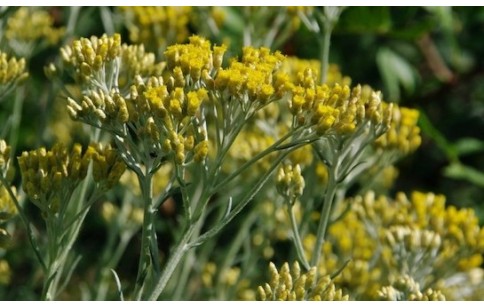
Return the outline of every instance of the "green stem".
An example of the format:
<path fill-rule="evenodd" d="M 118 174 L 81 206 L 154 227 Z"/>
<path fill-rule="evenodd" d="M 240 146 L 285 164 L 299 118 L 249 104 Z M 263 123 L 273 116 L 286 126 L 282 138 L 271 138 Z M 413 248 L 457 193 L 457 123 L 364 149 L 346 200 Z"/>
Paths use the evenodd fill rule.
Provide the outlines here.
<path fill-rule="evenodd" d="M 21 219 L 27 230 L 27 235 L 31 246 L 44 272 L 47 272 L 47 267 L 41 254 L 38 246 L 35 239 L 29 222 L 20 204 L 12 190 L 9 184 L 0 172 L 0 180 L 3 185 L 7 191 L 10 197 L 14 203 L 18 213 Z"/>
<path fill-rule="evenodd" d="M 189 247 L 195 247 L 200 245 L 210 238 L 216 235 L 222 229 L 244 209 L 247 204 L 251 201 L 260 190 L 267 181 L 279 164 L 291 151 L 287 150 L 282 152 L 278 158 L 273 163 L 270 169 L 266 172 L 246 195 L 242 199 L 237 206 L 212 228 L 200 236 L 196 241 L 191 243 Z"/>
<path fill-rule="evenodd" d="M 174 293 L 173 300 L 179 300 L 183 299 L 183 292 L 185 292 L 188 290 L 187 285 L 188 280 L 192 271 L 193 265 L 196 259 L 198 261 L 198 257 L 196 258 L 195 255 L 196 249 L 190 249 L 187 251 L 187 255 L 183 262 L 181 273 L 178 277 L 176 285 L 176 289 Z M 196 223 L 197 227 L 193 233 L 193 237 L 197 237 L 200 233 L 201 228 L 203 223 Z M 185 296 L 187 296 L 186 292 Z"/>
<path fill-rule="evenodd" d="M 43 300 L 55 300 L 58 292 L 58 285 L 69 254 L 78 236 L 84 220 L 88 213 L 88 211 L 94 202 L 97 201 L 101 194 L 95 194 L 86 202 L 87 206 L 80 210 L 82 214 L 77 217 L 79 218 L 68 227 L 61 225 L 60 228 L 64 227 L 67 228 L 67 232 L 58 232 L 64 230 L 57 230 L 54 222 L 49 223 L 49 218 L 47 221 L 47 229 L 51 231 L 49 235 L 49 245 L 51 248 L 51 252 L 49 252 L 49 262 L 47 274 L 47 279 L 44 284 L 44 289 Z M 80 201 L 84 200 L 85 194 L 84 188 L 82 189 L 76 201 L 77 205 L 82 203 Z M 73 202 L 69 202 L 70 205 Z"/>
<path fill-rule="evenodd" d="M 154 288 L 146 298 L 147 299 L 152 301 L 157 300 L 160 295 L 163 291 L 177 266 L 185 255 L 185 254 L 190 247 L 188 243 L 192 236 L 193 232 L 196 227 L 196 224 L 192 224 L 189 228 L 186 229 L 183 235 L 172 254 L 170 256 L 165 267 Z"/>
<path fill-rule="evenodd" d="M 11 156 L 15 156 L 19 133 L 20 124 L 22 115 L 23 103 L 25 95 L 25 86 L 20 86 L 17 90 L 15 96 L 14 106 L 13 113 L 11 117 L 11 129 L 10 133 L 9 142 L 11 150 Z"/>
<path fill-rule="evenodd" d="M 335 169 L 338 163 L 337 161 L 328 169 L 328 184 L 325 195 L 324 202 L 318 226 L 316 243 L 314 248 L 310 265 L 313 266 L 318 266 L 321 255 L 321 248 L 324 242 L 326 236 L 326 232 L 328 227 L 328 223 L 332 212 L 333 202 L 334 197 L 337 189 L 337 182 L 335 176 Z"/>
<path fill-rule="evenodd" d="M 290 132 L 263 151 L 259 153 L 253 157 L 230 175 L 224 178 L 224 180 L 216 185 L 212 190 L 212 193 L 215 193 L 225 186 L 228 183 L 239 175 L 246 170 L 256 162 L 265 156 L 277 150 L 281 150 L 278 147 L 285 141 L 299 131 L 297 130 Z M 298 147 L 298 144 L 293 147 Z"/>
<path fill-rule="evenodd" d="M 137 300 L 141 299 L 146 278 L 149 274 L 149 269 L 151 258 L 150 248 L 151 244 L 151 238 L 153 234 L 153 227 L 154 211 L 152 201 L 152 175 L 148 171 L 147 174 L 138 174 L 138 179 L 142 193 L 144 209 L 144 216 L 142 230 L 142 239 L 136 284 L 134 293 Z M 155 262 L 159 262 L 158 260 L 154 260 Z"/>
<path fill-rule="evenodd" d="M 50 248 L 49 255 L 49 259 L 47 269 L 47 280 L 44 281 L 44 290 L 43 299 L 48 300 L 54 300 L 57 295 L 59 282 L 69 254 L 77 238 L 84 221 L 92 205 L 102 194 L 96 192 L 85 202 L 87 192 L 90 184 L 92 169 L 89 167 L 89 172 L 81 185 L 80 190 L 74 196 L 74 198 L 70 197 L 66 202 L 65 206 L 64 213 L 58 213 L 57 221 L 50 221 L 54 214 L 48 214 L 47 222 L 48 239 Z M 90 132 L 92 139 L 95 143 L 99 140 L 100 132 L 97 128 Z M 72 213 L 72 217 L 63 217 Z M 68 223 L 66 226 L 66 220 Z"/>
<path fill-rule="evenodd" d="M 289 208 L 289 212 L 293 234 L 293 239 L 298 257 L 301 262 L 307 271 L 311 268 L 308 262 L 304 253 L 304 249 L 302 243 L 298 228 L 298 226 L 294 213 L 294 208 L 295 207 L 291 206 Z"/>

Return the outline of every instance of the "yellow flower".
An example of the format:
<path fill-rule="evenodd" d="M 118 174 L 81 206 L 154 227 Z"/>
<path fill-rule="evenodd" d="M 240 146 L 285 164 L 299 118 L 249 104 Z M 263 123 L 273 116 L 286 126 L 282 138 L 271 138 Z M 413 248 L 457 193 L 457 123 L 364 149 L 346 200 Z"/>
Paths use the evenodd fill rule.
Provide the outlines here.
<path fill-rule="evenodd" d="M 48 151 L 44 148 L 22 153 L 18 158 L 24 189 L 30 199 L 44 211 L 51 211 L 55 213 L 59 210 L 59 206 L 66 205 L 76 186 L 85 178 L 90 160 L 90 152 L 82 153 L 82 147 L 78 144 L 74 145 L 70 153 L 64 145 L 56 144 L 52 149 Z"/>
<path fill-rule="evenodd" d="M 6 53 L 0 51 L 0 99 L 9 93 L 14 90 L 15 86 L 23 82 L 30 75 L 26 71 L 26 62 L 24 58 L 17 59 L 13 57 L 8 57 Z"/>
<path fill-rule="evenodd" d="M 316 267 L 311 268 L 307 273 L 302 273 L 298 262 L 296 260 L 290 268 L 287 262 L 283 264 L 279 272 L 272 262 L 269 265 L 269 270 L 271 277 L 271 281 L 257 288 L 257 296 L 259 300 L 280 300 L 284 301 L 293 300 L 313 300 L 317 301 L 340 300 L 348 300 L 348 295 L 343 295 L 342 289 L 337 288 L 329 276 L 323 276 L 316 280 Z"/>
<path fill-rule="evenodd" d="M 120 7 L 119 11 L 125 19 L 129 33 L 129 37 L 132 42 L 142 44 L 152 52 L 163 51 L 169 45 L 185 41 L 189 34 L 188 25 L 190 14 L 192 9 L 189 7 L 165 7 L 134 6 L 130 7 Z"/>
<path fill-rule="evenodd" d="M 45 10 L 32 7 L 19 7 L 12 16 L 7 19 L 5 32 L 5 36 L 10 43 L 12 48 L 16 51 L 16 53 L 27 57 L 31 56 L 32 50 L 40 44 L 49 45 L 55 45 L 61 40 L 65 33 L 65 27 L 58 28 L 54 27 L 54 18 Z"/>

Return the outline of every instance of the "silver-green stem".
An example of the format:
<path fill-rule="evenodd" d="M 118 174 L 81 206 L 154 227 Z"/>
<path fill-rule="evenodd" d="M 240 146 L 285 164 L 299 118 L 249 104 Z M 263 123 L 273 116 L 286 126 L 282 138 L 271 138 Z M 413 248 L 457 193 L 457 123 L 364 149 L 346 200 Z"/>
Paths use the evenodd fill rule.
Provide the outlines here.
<path fill-rule="evenodd" d="M 197 224 L 193 224 L 187 228 L 184 233 L 174 250 L 171 254 L 166 265 L 152 292 L 149 293 L 145 299 L 153 301 L 158 299 L 158 298 L 163 291 L 172 275 L 174 271 L 189 248 L 188 243 L 192 236 L 194 230 Z"/>
<path fill-rule="evenodd" d="M 149 276 L 148 268 L 151 260 L 150 245 L 153 232 L 153 225 L 154 211 L 152 201 L 152 176 L 148 171 L 147 174 L 138 174 L 138 179 L 142 194 L 144 208 L 144 212 L 142 230 L 142 239 L 136 284 L 134 295 L 137 300 L 141 299 L 146 277 Z M 158 263 L 158 260 L 154 261 Z"/>
<path fill-rule="evenodd" d="M 85 203 L 87 203 L 86 207 L 82 208 L 82 214 L 78 216 L 78 219 L 71 225 L 66 233 L 63 232 L 57 233 L 64 230 L 57 230 L 57 228 L 52 226 L 48 227 L 53 232 L 49 238 L 49 245 L 51 245 L 52 251 L 50 253 L 47 275 L 47 279 L 44 284 L 44 289 L 43 300 L 55 300 L 58 292 L 58 287 L 61 276 L 69 254 L 76 240 L 82 226 L 85 218 L 88 214 L 88 210 L 92 205 L 102 194 L 95 194 Z M 85 191 L 81 190 L 77 203 L 81 203 L 80 201 L 84 200 L 85 195 Z M 64 236 L 68 237 L 64 246 Z"/>
<path fill-rule="evenodd" d="M 187 283 L 191 273 L 192 273 L 192 268 L 194 263 L 198 258 L 195 254 L 197 249 L 189 249 L 185 258 L 182 265 L 182 269 L 180 274 L 178 277 L 176 285 L 176 289 L 173 296 L 173 300 L 179 300 L 183 299 L 183 294 L 187 289 Z M 198 223 L 196 229 L 193 233 L 193 237 L 197 237 L 200 233 L 201 228 L 203 223 Z"/>
<path fill-rule="evenodd" d="M 27 230 L 27 235 L 31 246 L 44 272 L 47 272 L 47 267 L 38 247 L 36 240 L 34 237 L 32 229 L 28 219 L 25 214 L 23 209 L 15 195 L 12 190 L 9 184 L 0 172 L 0 180 L 3 185 L 7 191 L 10 197 L 14 203 L 18 213 L 21 219 Z"/>
<path fill-rule="evenodd" d="M 316 243 L 314 248 L 310 265 L 312 267 L 318 265 L 320 260 L 321 254 L 321 249 L 325 239 L 329 220 L 332 212 L 333 202 L 334 197 L 337 189 L 337 183 L 335 171 L 337 164 L 334 164 L 328 168 L 328 183 L 325 194 L 323 207 L 321 211 L 321 214 L 318 226 L 317 233 Z"/>
<path fill-rule="evenodd" d="M 20 86 L 17 90 L 15 94 L 13 113 L 11 117 L 11 128 L 9 140 L 12 156 L 15 156 L 18 139 L 21 119 L 24 99 L 25 95 L 25 86 Z"/>
<path fill-rule="evenodd" d="M 298 228 L 298 226 L 294 213 L 294 207 L 292 204 L 289 208 L 289 212 L 292 230 L 293 232 L 293 239 L 298 257 L 301 262 L 307 271 L 311 268 L 306 258 L 305 254 Z"/>

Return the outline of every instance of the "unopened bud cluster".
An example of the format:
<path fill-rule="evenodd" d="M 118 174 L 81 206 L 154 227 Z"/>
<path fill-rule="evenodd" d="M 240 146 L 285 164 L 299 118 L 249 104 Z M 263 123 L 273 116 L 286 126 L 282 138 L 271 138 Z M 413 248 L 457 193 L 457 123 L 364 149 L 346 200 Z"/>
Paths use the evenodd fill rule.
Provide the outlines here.
<path fill-rule="evenodd" d="M 79 102 L 69 97 L 67 99 L 67 109 L 71 119 L 85 122 L 98 127 L 104 127 L 111 130 L 123 130 L 119 127 L 128 121 L 129 117 L 127 104 L 124 98 L 117 92 L 113 90 L 107 93 L 100 89 L 89 91 Z"/>
<path fill-rule="evenodd" d="M 328 301 L 341 301 L 348 300 L 348 295 L 343 295 L 342 289 L 337 289 L 329 276 L 323 276 L 317 280 L 315 267 L 311 268 L 308 272 L 302 273 L 298 262 L 296 260 L 290 269 L 288 262 L 285 262 L 279 271 L 271 261 L 269 269 L 271 279 L 270 282 L 258 287 L 257 292 L 257 296 L 259 300 L 278 300 L 282 301 L 301 300 Z"/>
<path fill-rule="evenodd" d="M 386 235 L 386 239 L 390 247 L 394 247 L 395 250 L 400 250 L 403 248 L 408 251 L 417 252 L 423 250 L 437 250 L 440 248 L 442 241 L 440 235 L 430 230 L 413 229 L 409 227 L 405 226 L 392 226 L 387 230 Z"/>
<path fill-rule="evenodd" d="M 421 142 L 420 129 L 417 124 L 419 114 L 418 110 L 394 106 L 392 119 L 389 130 L 378 139 L 375 141 L 377 148 L 389 149 L 387 150 L 395 149 L 403 155 L 407 155 L 415 151 L 420 146 Z"/>
<path fill-rule="evenodd" d="M 26 72 L 26 62 L 24 58 L 18 59 L 14 57 L 10 57 L 4 52 L 0 51 L 0 98 L 10 92 L 14 89 L 16 85 L 24 81 L 28 76 L 28 72 Z"/>
<path fill-rule="evenodd" d="M 228 68 L 220 70 L 215 79 L 215 89 L 221 92 L 227 97 L 234 96 L 242 103 L 242 110 L 250 114 L 254 112 L 276 98 L 281 98 L 284 94 L 284 84 L 279 82 L 276 74 L 282 64 L 284 57 L 280 52 L 273 53 L 267 48 L 256 48 L 248 46 L 243 49 L 241 61 L 232 61 Z"/>
<path fill-rule="evenodd" d="M 401 301 L 445 301 L 446 299 L 440 290 L 436 290 L 429 288 L 422 290 L 418 282 L 417 282 L 411 277 L 407 275 L 402 275 L 404 276 L 398 278 L 395 283 L 389 286 L 382 287 L 378 292 L 378 300 Z"/>
<path fill-rule="evenodd" d="M 12 181 L 14 174 L 14 170 L 11 165 L 10 162 L 11 149 L 3 139 L 0 139 L 0 175 L 6 184 Z M 17 213 L 17 210 L 14 203 L 9 193 L 3 183 L 0 183 L 0 223 L 3 221 L 8 219 Z M 16 195 L 16 189 L 12 185 L 11 190 Z"/>
<path fill-rule="evenodd" d="M 173 87 L 165 85 L 162 78 L 151 78 L 146 84 L 139 80 L 136 86 L 131 86 L 131 98 L 129 102 L 130 121 L 134 122 L 138 129 L 137 135 L 147 139 L 153 146 L 152 150 L 159 156 L 169 155 L 173 157 L 176 163 L 182 164 L 192 158 L 199 163 L 208 155 L 208 143 L 206 133 L 203 127 L 196 125 L 202 103 L 207 97 L 207 91 L 202 88 L 195 90 L 186 90 L 182 87 Z"/>
<path fill-rule="evenodd" d="M 292 204 L 296 201 L 296 199 L 302 195 L 304 189 L 305 183 L 304 178 L 301 173 L 301 169 L 299 165 L 291 166 L 293 165 L 284 165 L 279 168 L 276 180 L 276 185 L 278 192 Z"/>
<path fill-rule="evenodd" d="M 302 82 L 305 78 L 305 70 L 310 69 L 314 74 L 314 78 L 319 81 L 320 75 L 320 61 L 316 60 L 300 59 L 296 57 L 287 57 L 285 61 L 283 62 L 282 71 L 288 74 L 290 81 L 297 84 Z M 327 77 L 325 83 L 330 86 L 337 84 L 350 86 L 351 82 L 351 78 L 348 76 L 344 76 L 337 64 L 329 64 L 327 71 Z"/>
<path fill-rule="evenodd" d="M 126 170 L 126 166 L 124 162 L 121 158 L 116 150 L 109 145 L 104 146 L 101 144 L 94 144 L 89 147 L 89 151 L 91 155 L 93 163 L 93 178 L 96 183 L 99 183 L 103 190 L 107 190 L 111 188 L 118 182 L 120 178 Z"/>
<path fill-rule="evenodd" d="M 126 20 L 129 33 L 129 37 L 132 42 L 142 44 L 146 46 L 151 52 L 162 49 L 168 45 L 185 41 L 189 34 L 188 24 L 192 7 L 173 7 L 159 6 L 155 7 L 145 6 L 131 6 L 129 7 L 120 7 L 120 12 Z"/>
<path fill-rule="evenodd" d="M 98 81 L 98 85 L 104 85 L 117 76 L 112 76 L 116 72 L 108 71 L 108 75 L 104 70 L 107 65 L 113 65 L 113 61 L 117 59 L 121 52 L 121 37 L 118 33 L 111 36 L 104 35 L 100 38 L 93 36 L 89 39 L 83 38 L 73 41 L 70 45 L 62 47 L 60 51 L 64 63 L 69 69 L 73 70 L 75 79 L 83 83 L 87 83 L 92 80 Z"/>
<path fill-rule="evenodd" d="M 86 176 L 90 160 L 89 156 L 86 152 L 82 154 L 82 147 L 78 144 L 74 145 L 70 152 L 64 145 L 57 144 L 50 151 L 43 148 L 23 153 L 18 159 L 20 170 L 22 177 L 24 190 L 31 200 L 44 211 L 49 211 L 55 214 L 63 204 L 69 200 L 66 197 L 70 195 L 79 182 L 83 180 Z"/>
<path fill-rule="evenodd" d="M 32 44 L 39 40 L 45 41 L 48 45 L 56 45 L 61 39 L 65 32 L 65 28 L 54 28 L 54 19 L 47 11 L 32 7 L 21 7 L 9 18 L 7 20 L 7 26 L 5 32 L 5 36 L 8 40 L 17 42 L 20 44 L 25 44 L 29 43 Z"/>
<path fill-rule="evenodd" d="M 482 255 L 484 248 L 484 229 L 479 226 L 478 218 L 472 210 L 464 208 L 458 209 L 454 206 L 446 204 L 444 196 L 430 193 L 414 192 L 408 196 L 399 192 L 394 199 L 384 196 L 379 196 L 370 191 L 364 195 L 347 200 L 345 204 L 351 204 L 352 210 L 339 220 L 333 223 L 328 230 L 328 239 L 322 247 L 325 257 L 319 269 L 324 273 L 333 273 L 344 265 L 344 260 L 352 259 L 335 279 L 336 285 L 351 288 L 354 298 L 377 299 L 376 291 L 394 284 L 397 278 L 403 275 L 409 275 L 423 287 L 441 290 L 447 299 L 473 298 L 479 291 L 472 286 L 470 280 L 464 284 L 473 290 L 466 294 L 446 286 L 451 286 L 455 277 L 465 275 L 480 268 L 483 262 Z M 310 252 L 313 248 L 315 243 L 308 238 L 304 245 Z M 335 211 L 340 211 L 345 207 L 341 203 Z M 482 284 L 483 278 L 476 279 Z M 387 288 L 386 292 L 394 292 Z"/>
<path fill-rule="evenodd" d="M 84 153 L 80 144 L 75 144 L 69 152 L 68 148 L 60 144 L 56 144 L 50 151 L 43 148 L 23 153 L 18 159 L 24 189 L 30 199 L 45 212 L 48 212 L 53 214 L 57 213 L 62 206 L 66 206 L 73 192 L 78 185 L 86 176 L 90 162 L 93 160 L 93 171 L 94 181 L 102 183 L 103 188 L 109 188 L 117 181 L 124 171 L 124 167 L 121 160 L 116 153 L 109 146 L 104 148 L 99 145 L 90 146 Z"/>
<path fill-rule="evenodd" d="M 359 127 L 369 122 L 374 127 L 376 136 L 380 135 L 389 128 L 392 116 L 392 105 L 383 105 L 379 92 L 372 92 L 370 96 L 366 97 L 362 95 L 361 86 L 357 86 L 352 89 L 349 86 L 336 84 L 334 86 L 322 85 L 317 85 L 317 79 L 314 73 L 311 69 L 306 69 L 304 73 L 298 77 L 299 81 L 292 86 L 289 107 L 291 112 L 300 126 L 304 125 L 309 127 L 313 127 L 318 135 L 345 135 L 352 134 Z"/>

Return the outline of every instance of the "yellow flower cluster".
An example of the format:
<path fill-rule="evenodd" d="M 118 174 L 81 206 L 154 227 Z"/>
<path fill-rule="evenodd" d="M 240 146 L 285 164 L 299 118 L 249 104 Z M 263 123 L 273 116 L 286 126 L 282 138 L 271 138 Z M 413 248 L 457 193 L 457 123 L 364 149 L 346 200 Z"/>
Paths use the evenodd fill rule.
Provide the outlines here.
<path fill-rule="evenodd" d="M 169 153 L 174 155 L 175 162 L 181 164 L 186 161 L 188 153 L 192 153 L 195 161 L 200 162 L 208 155 L 208 143 L 206 133 L 203 129 L 194 125 L 194 119 L 198 116 L 200 107 L 203 102 L 207 97 L 207 91 L 203 88 L 192 91 L 187 91 L 181 87 L 175 87 L 170 90 L 167 86 L 163 85 L 163 80 L 151 78 L 146 86 L 142 83 L 131 88 L 130 110 L 130 119 L 138 123 L 139 130 L 138 134 L 141 136 L 148 136 L 154 146 L 154 150 L 160 155 L 165 155 Z"/>
<path fill-rule="evenodd" d="M 38 40 L 45 40 L 50 45 L 54 45 L 58 43 L 65 33 L 65 28 L 54 28 L 54 19 L 44 10 L 31 7 L 20 7 L 7 21 L 7 26 L 5 32 L 5 37 L 10 41 L 15 41 L 21 43 L 33 43 Z"/>
<path fill-rule="evenodd" d="M 23 183 L 24 190 L 32 201 L 35 204 L 45 212 L 49 211 L 53 213 L 58 212 L 59 208 L 67 202 L 77 184 L 85 178 L 90 161 L 88 152 L 82 153 L 82 147 L 78 144 L 74 145 L 70 153 L 66 147 L 57 143 L 52 149 L 48 151 L 44 148 L 22 153 L 18 160 Z"/>
<path fill-rule="evenodd" d="M 11 277 L 12 275 L 10 267 L 7 261 L 5 260 L 0 260 L 0 285 L 7 285 L 11 281 Z M 0 231 L 1 233 L 1 229 Z"/>
<path fill-rule="evenodd" d="M 120 11 L 126 20 L 129 33 L 129 37 L 132 42 L 145 45 L 147 49 L 153 52 L 164 49 L 168 45 L 185 41 L 189 34 L 188 25 L 191 11 L 191 7 L 164 7 L 135 6 L 131 7 L 120 7 Z"/>
<path fill-rule="evenodd" d="M 459 209 L 446 205 L 444 196 L 417 192 L 413 192 L 409 200 L 404 193 L 398 193 L 395 200 L 382 196 L 377 198 L 372 191 L 365 195 L 347 201 L 342 207 L 350 205 L 351 209 L 342 219 L 332 224 L 328 230 L 329 236 L 322 249 L 324 258 L 320 267 L 321 274 L 333 273 L 342 267 L 345 261 L 351 260 L 335 279 L 337 285 L 346 286 L 351 294 L 358 299 L 376 299 L 382 287 L 390 285 L 395 287 L 394 283 L 403 275 L 409 275 L 425 290 L 430 288 L 441 291 L 447 299 L 460 299 L 471 298 L 474 294 L 454 292 L 449 287 L 454 277 L 475 271 L 482 263 L 482 254 L 484 250 L 484 228 L 479 227 L 478 220 L 473 211 L 469 209 Z M 311 253 L 313 238 L 308 236 L 304 242 L 306 250 Z M 482 277 L 474 285 L 484 285 Z"/>
<path fill-rule="evenodd" d="M 155 63 L 154 55 L 145 53 L 142 46 L 121 45 L 120 36 L 116 34 L 112 37 L 104 36 L 100 38 L 93 37 L 89 40 L 82 38 L 71 45 L 63 48 L 63 58 L 77 72 L 82 75 L 84 80 L 92 80 L 95 87 L 84 91 L 80 99 L 68 98 L 67 108 L 72 118 L 106 130 L 116 135 L 126 142 L 133 141 L 141 148 L 154 155 L 160 161 L 167 155 L 172 155 L 175 161 L 180 164 L 192 160 L 201 161 L 208 155 L 208 143 L 205 129 L 198 126 L 201 104 L 208 98 L 207 90 L 199 85 L 189 87 L 200 80 L 201 75 L 214 74 L 213 68 L 220 67 L 225 47 L 215 47 L 212 52 L 209 42 L 198 37 L 190 37 L 190 44 L 172 46 L 166 50 L 169 71 L 163 72 L 164 63 Z M 126 91 L 115 86 L 122 84 Z M 106 65 L 112 66 L 110 70 Z M 203 62 L 201 66 L 197 64 Z"/>
<path fill-rule="evenodd" d="M 229 294 L 234 292 L 236 300 L 244 300 L 253 301 L 257 298 L 254 291 L 250 285 L 250 281 L 244 278 L 241 278 L 243 274 L 238 266 L 220 269 L 215 262 L 207 262 L 203 267 L 201 274 L 201 283 L 204 288 L 206 288 L 209 293 L 215 294 L 214 300 L 227 300 L 231 298 Z"/>
<path fill-rule="evenodd" d="M 10 161 L 11 149 L 3 139 L 0 139 L 0 171 L 3 177 L 9 181 L 13 178 L 13 170 L 10 166 Z"/>
<path fill-rule="evenodd" d="M 304 72 L 307 68 L 314 72 L 314 76 L 318 81 L 320 78 L 320 61 L 313 59 L 310 60 L 306 59 L 302 59 L 295 57 L 287 57 L 282 66 L 281 69 L 284 72 L 290 77 L 290 81 L 294 83 L 301 83 L 304 79 Z M 328 67 L 327 78 L 325 84 L 332 86 L 338 84 L 345 86 L 351 86 L 351 78 L 342 74 L 338 65 L 334 64 L 330 64 Z"/>
<path fill-rule="evenodd" d="M 35 204 L 44 212 L 55 214 L 59 211 L 60 207 L 66 206 L 73 192 L 79 183 L 86 177 L 89 164 L 93 160 L 93 170 L 94 180 L 99 183 L 101 189 L 105 189 L 109 188 L 117 181 L 124 171 L 124 167 L 122 162 L 115 151 L 108 146 L 103 148 L 99 145 L 92 145 L 83 153 L 81 145 L 75 144 L 70 151 L 64 146 L 60 144 L 56 144 L 52 149 L 48 151 L 44 148 L 22 153 L 18 160 L 25 191 L 34 204 Z"/>
<path fill-rule="evenodd" d="M 125 44 L 121 45 L 120 60 L 122 64 L 120 70 L 118 82 L 120 88 L 123 89 L 131 84 L 136 75 L 147 76 L 160 76 L 165 68 L 165 62 L 156 62 L 155 54 L 147 52 L 146 53 L 144 45 L 130 45 Z"/>
<path fill-rule="evenodd" d="M 334 86 L 322 85 L 317 85 L 317 80 L 314 72 L 310 69 L 306 69 L 303 74 L 298 77 L 299 81 L 295 83 L 291 90 L 292 94 L 289 103 L 289 107 L 291 112 L 297 120 L 299 125 L 314 126 L 316 133 L 320 135 L 339 135 L 343 136 L 354 132 L 356 128 L 365 123 L 370 122 L 375 128 L 377 132 L 381 133 L 389 127 L 392 114 L 392 105 L 386 105 L 381 102 L 380 92 L 372 92 L 369 98 L 362 95 L 361 86 L 358 86 L 351 89 L 347 86 L 342 86 L 336 83 Z"/>
<path fill-rule="evenodd" d="M 94 80 L 99 83 L 97 86 L 112 84 L 118 76 L 112 76 L 115 74 L 108 69 L 108 77 L 104 68 L 109 65 L 115 65 L 114 61 L 118 58 L 121 52 L 121 36 L 117 33 L 110 37 L 105 34 L 100 38 L 93 36 L 89 39 L 83 37 L 79 40 L 75 40 L 69 45 L 61 48 L 60 52 L 65 65 L 74 71 L 75 80 L 84 83 Z M 112 68 L 115 71 L 120 68 Z"/>
<path fill-rule="evenodd" d="M 242 130 L 237 137 L 229 150 L 229 158 L 224 161 L 223 169 L 228 173 L 232 171 L 236 167 L 248 161 L 253 157 L 269 147 L 275 142 L 274 138 L 258 129 L 254 126 L 247 126 L 246 129 Z M 265 172 L 270 167 L 271 161 L 271 155 L 268 155 L 266 158 L 262 159 L 257 162 L 257 171 Z"/>
<path fill-rule="evenodd" d="M 394 106 L 393 111 L 392 119 L 389 130 L 375 141 L 376 147 L 388 150 L 395 149 L 403 155 L 407 155 L 415 151 L 420 146 L 421 142 L 420 129 L 417 125 L 419 115 L 418 110 L 402 107 Z"/>
<path fill-rule="evenodd" d="M 168 47 L 164 54 L 166 58 L 168 68 L 173 72 L 174 86 L 185 86 L 185 80 L 191 80 L 191 85 L 201 80 L 208 89 L 213 89 L 213 77 L 217 71 L 221 68 L 223 61 L 223 57 L 227 48 L 225 45 L 211 47 L 210 41 L 198 36 L 191 36 L 189 39 L 189 44 L 176 44 Z"/>
<path fill-rule="evenodd" d="M 126 170 L 126 166 L 116 150 L 109 145 L 104 146 L 98 143 L 90 146 L 88 151 L 90 152 L 92 158 L 93 164 L 93 177 L 94 181 L 100 185 L 102 190 L 107 190 L 111 188 L 118 182 L 120 178 Z"/>
<path fill-rule="evenodd" d="M 14 202 L 8 192 L 6 188 L 2 185 L 0 185 L 0 223 L 13 217 L 17 212 Z M 14 194 L 16 194 L 16 189 L 12 185 L 11 189 Z M 0 227 L 0 233 L 2 229 Z"/>
<path fill-rule="evenodd" d="M 413 278 L 407 275 L 403 275 L 402 277 L 398 278 L 394 284 L 390 286 L 381 287 L 383 288 L 378 291 L 379 300 L 389 300 L 394 301 L 398 300 L 403 301 L 403 300 L 420 301 L 445 301 L 445 296 L 438 290 L 433 290 L 432 288 L 428 288 L 422 291 L 421 291 L 419 283 L 415 282 Z"/>
<path fill-rule="evenodd" d="M 0 184 L 0 249 L 9 247 L 11 240 L 11 236 L 2 226 L 3 223 L 17 214 L 17 209 L 10 193 L 14 194 L 16 199 L 16 188 L 12 186 L 9 193 L 8 189 L 4 185 L 9 185 L 13 177 L 13 169 L 10 164 L 10 155 L 11 150 L 4 140 L 0 140 L 0 176 L 2 177 L 2 181 Z M 0 285 L 9 283 L 11 279 L 11 271 L 8 262 L 4 260 L 0 260 Z"/>
<path fill-rule="evenodd" d="M 242 104 L 242 110 L 253 113 L 275 98 L 282 98 L 285 83 L 280 83 L 275 74 L 282 64 L 284 57 L 280 52 L 271 53 L 268 48 L 256 48 L 250 47 L 244 47 L 241 61 L 232 61 L 227 69 L 220 69 L 215 79 L 215 89 L 226 94 L 226 97 L 236 97 Z"/>
<path fill-rule="evenodd" d="M 10 164 L 10 155 L 11 150 L 4 140 L 0 140 L 0 175 L 8 184 L 12 180 L 14 175 L 14 171 Z M 14 216 L 17 212 L 14 202 L 11 197 L 3 183 L 0 183 L 0 223 Z M 2 233 L 2 237 L 7 235 L 6 231 L 0 228 L 0 233 Z M 14 194 L 16 194 L 16 189 L 12 185 L 11 189 Z M 1 246 L 2 241 L 0 241 L 0 248 Z"/>
<path fill-rule="evenodd" d="M 457 247 L 470 249 L 468 253 L 475 252 L 484 251 L 484 229 L 479 228 L 478 219 L 472 209 L 463 208 L 458 210 L 455 206 L 446 206 L 444 196 L 430 193 L 413 192 L 409 200 L 405 194 L 398 193 L 394 202 L 381 198 L 373 200 L 371 192 L 364 198 L 358 200 L 366 213 L 371 219 L 386 227 L 398 224 L 421 229 L 427 229 L 439 234 L 442 239 L 443 244 L 447 243 Z"/>
<path fill-rule="evenodd" d="M 341 301 L 348 300 L 348 295 L 343 295 L 343 291 L 337 288 L 331 279 L 328 275 L 322 277 L 316 280 L 316 267 L 311 268 L 307 273 L 302 274 L 299 264 L 296 260 L 290 268 L 287 262 L 283 264 L 279 272 L 272 261 L 269 266 L 269 270 L 271 278 L 270 282 L 258 287 L 257 291 L 257 295 L 260 300 L 279 300 L 286 301 L 297 300 L 332 301 L 337 300 Z"/>
<path fill-rule="evenodd" d="M 67 99 L 67 109 L 70 116 L 73 120 L 82 121 L 97 126 L 103 126 L 113 130 L 119 129 L 119 125 L 126 123 L 129 119 L 128 108 L 124 98 L 117 91 L 111 90 L 107 95 L 102 89 L 88 91 L 82 98 L 82 102 L 78 103 L 73 99 L 69 97 Z"/>
<path fill-rule="evenodd" d="M 1 51 L 0 52 L 0 98 L 13 90 L 15 86 L 25 80 L 28 76 L 28 72 L 26 72 L 26 62 L 24 58 L 19 59 L 19 60 L 13 57 L 8 58 L 7 54 Z"/>

